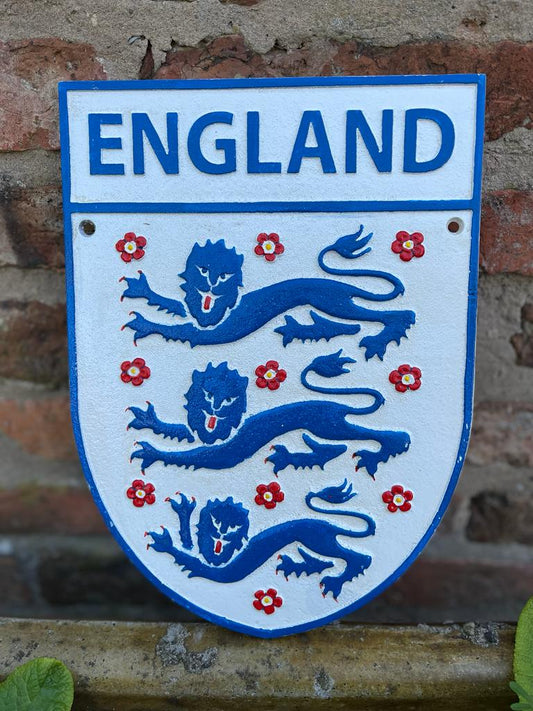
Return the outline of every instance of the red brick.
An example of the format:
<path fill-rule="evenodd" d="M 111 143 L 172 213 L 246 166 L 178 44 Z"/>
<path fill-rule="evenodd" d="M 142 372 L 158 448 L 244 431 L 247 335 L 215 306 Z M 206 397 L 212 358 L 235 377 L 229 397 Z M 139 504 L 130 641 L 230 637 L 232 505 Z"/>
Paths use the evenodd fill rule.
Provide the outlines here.
<path fill-rule="evenodd" d="M 533 73 L 533 43 L 523 44 L 507 42 L 483 46 L 454 42 L 413 43 L 391 48 L 370 46 L 352 41 L 341 43 L 327 40 L 306 42 L 296 50 L 287 50 L 277 47 L 262 55 L 247 47 L 241 35 L 229 35 L 207 42 L 203 42 L 194 48 L 174 48 L 167 53 L 165 61 L 155 73 L 156 78 L 248 77 L 259 76 L 364 75 L 474 73 L 487 73 L 487 109 L 486 132 L 490 141 L 519 126 L 531 126 L 533 109 L 533 95 L 530 90 L 530 78 Z"/>
<path fill-rule="evenodd" d="M 3 190 L 0 196 L 0 210 L 4 229 L 0 236 L 0 245 L 4 242 L 4 251 L 15 255 L 16 266 L 27 267 L 47 267 L 59 269 L 64 267 L 63 228 L 61 208 L 60 186 L 49 185 L 28 190 L 8 188 Z"/>
<path fill-rule="evenodd" d="M 0 303 L 0 319 L 2 335 L 0 342 L 0 377 L 4 377 L 48 384 L 55 386 L 66 384 L 68 371 L 65 305 L 60 304 L 52 306 L 35 301 L 25 302 L 5 301 Z"/>
<path fill-rule="evenodd" d="M 70 415 L 68 395 L 51 395 L 42 398 L 18 400 L 10 399 L 0 399 L 0 432 L 15 441 L 27 453 L 51 460 L 77 460 L 77 453 L 73 437 Z"/>
<path fill-rule="evenodd" d="M 476 406 L 474 414 L 474 422 L 472 430 L 472 437 L 468 451 L 467 459 L 471 464 L 482 465 L 487 465 L 500 462 L 516 466 L 529 467 L 533 466 L 533 404 L 525 402 L 485 402 Z"/>
<path fill-rule="evenodd" d="M 38 533 L 75 535 L 100 534 L 106 530 L 105 524 L 89 491 L 84 489 L 45 487 L 36 485 L 0 491 L 0 534 L 33 534 Z"/>
<path fill-rule="evenodd" d="M 510 543 L 514 542 L 533 546 L 533 522 L 530 492 L 521 494 L 493 491 L 485 491 L 473 497 L 470 503 L 470 515 L 466 529 L 466 535 L 469 540 L 485 543 Z"/>
<path fill-rule="evenodd" d="M 115 546 L 110 546 L 109 554 L 105 555 L 95 552 L 59 550 L 43 555 L 38 568 L 38 575 L 43 597 L 49 603 L 55 605 L 78 605 L 82 604 L 101 605 L 115 604 L 121 607 L 129 605 L 157 605 L 161 611 L 176 606 L 170 600 L 156 589 L 132 564 L 121 551 L 116 550 Z"/>
<path fill-rule="evenodd" d="M 76 44 L 57 38 L 27 39 L 0 43 L 0 150 L 8 151 L 27 150 L 36 148 L 55 149 L 59 148 L 58 131 L 57 82 L 65 80 L 106 79 L 106 73 L 96 57 L 94 48 L 87 44 Z"/>
<path fill-rule="evenodd" d="M 155 65 L 151 41 L 148 39 L 146 51 L 140 66 L 139 75 L 139 79 L 150 79 L 153 77 Z"/>
<path fill-rule="evenodd" d="M 505 602 L 520 601 L 523 605 L 531 595 L 533 587 L 533 565 L 529 563 L 520 563 L 497 561 L 465 560 L 441 560 L 422 558 L 415 562 L 402 577 L 383 593 L 381 604 L 414 610 L 418 608 L 426 610 L 433 608 L 448 614 L 477 605 L 481 611 L 484 605 L 492 605 Z"/>
<path fill-rule="evenodd" d="M 481 228 L 481 246 L 480 263 L 483 270 L 489 274 L 502 273 L 514 273 L 529 276 L 533 276 L 533 242 L 531 237 L 533 229 L 533 192 L 524 192 L 511 190 L 493 192 L 485 197 L 483 207 L 483 216 Z"/>
<path fill-rule="evenodd" d="M 14 610 L 20 611 L 22 607 L 32 601 L 32 595 L 31 590 L 24 578 L 23 572 L 19 564 L 15 558 L 11 556 L 0 555 L 0 580 L 2 581 L 0 599 L 0 616 L 13 614 Z"/>
<path fill-rule="evenodd" d="M 521 323 L 522 331 L 512 336 L 511 341 L 516 353 L 516 361 L 517 365 L 529 367 L 533 367 L 533 303 L 526 303 L 521 310 Z"/>
<path fill-rule="evenodd" d="M 180 78 L 218 78 L 233 77 L 274 76 L 276 72 L 270 70 L 266 59 L 261 55 L 249 49 L 240 35 L 227 35 L 213 40 L 208 44 L 202 43 L 196 48 L 176 48 L 169 51 L 165 60 L 155 74 L 155 78 L 159 79 Z"/>

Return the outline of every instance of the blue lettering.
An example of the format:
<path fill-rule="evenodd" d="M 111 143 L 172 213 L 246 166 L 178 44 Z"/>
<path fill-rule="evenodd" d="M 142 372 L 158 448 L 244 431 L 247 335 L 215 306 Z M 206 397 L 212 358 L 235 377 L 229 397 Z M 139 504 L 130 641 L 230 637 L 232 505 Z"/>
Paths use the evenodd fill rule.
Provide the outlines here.
<path fill-rule="evenodd" d="M 290 173 L 299 173 L 303 158 L 318 158 L 321 162 L 323 173 L 336 173 L 336 170 L 331 151 L 322 116 L 320 111 L 305 111 L 302 116 L 293 148 L 287 172 Z M 316 139 L 317 145 L 312 147 L 306 146 L 309 131 L 312 125 L 314 133 Z"/>
<path fill-rule="evenodd" d="M 346 118 L 346 148 L 345 165 L 346 173 L 357 173 L 357 132 L 358 130 L 369 154 L 379 173 L 392 172 L 393 111 L 389 109 L 382 112 L 382 147 L 380 151 L 376 140 L 361 110 L 348 110 Z"/>
<path fill-rule="evenodd" d="M 166 175 L 178 175 L 180 171 L 179 148 L 179 116 L 177 112 L 166 112 L 166 138 L 163 129 L 159 133 L 147 112 L 131 113 L 132 169 L 129 162 L 103 162 L 107 151 L 123 151 L 123 130 L 115 129 L 119 135 L 111 136 L 102 135 L 106 126 L 123 126 L 123 115 L 119 113 L 88 113 L 89 175 L 125 175 L 125 167 L 135 175 L 146 175 L 146 151 L 151 151 Z M 428 108 L 414 108 L 405 110 L 403 173 L 425 173 L 437 170 L 447 163 L 453 155 L 456 139 L 454 125 L 450 116 L 440 110 Z M 382 109 L 381 114 L 381 129 L 369 123 L 363 111 L 358 109 L 346 109 L 344 167 L 346 174 L 354 174 L 361 170 L 361 150 L 365 150 L 378 173 L 392 173 L 394 114 L 393 109 Z M 188 132 L 187 145 L 190 162 L 202 173 L 216 176 L 237 171 L 237 139 L 229 136 L 212 139 L 210 149 L 216 157 L 214 161 L 210 155 L 204 133 L 209 127 L 219 124 L 233 126 L 234 114 L 226 111 L 214 111 L 202 115 L 194 121 Z M 318 159 L 323 174 L 335 174 L 337 171 L 322 113 L 318 110 L 307 110 L 302 113 L 288 162 L 287 174 L 300 174 L 304 159 Z M 246 166 L 248 174 L 280 174 L 284 171 L 286 156 L 271 155 L 282 160 L 265 160 L 261 158 L 261 115 L 259 111 L 248 111 L 246 115 Z M 420 125 L 422 121 L 433 122 L 432 135 L 438 138 L 434 157 L 422 160 L 416 156 L 424 156 L 424 146 L 433 145 L 434 141 L 428 142 Z M 268 147 L 263 139 L 263 150 L 268 153 Z"/>
<path fill-rule="evenodd" d="M 202 116 L 194 122 L 189 132 L 188 139 L 188 151 L 191 160 L 198 170 L 210 174 L 220 174 L 236 172 L 236 145 L 234 139 L 215 139 L 215 148 L 224 152 L 224 161 L 221 163 L 214 163 L 205 158 L 201 150 L 200 144 L 202 133 L 207 127 L 217 123 L 232 125 L 233 119 L 233 114 L 228 112 L 212 112 Z"/>
<path fill-rule="evenodd" d="M 120 163 L 102 163 L 102 150 L 122 150 L 122 139 L 119 137 L 111 137 L 105 138 L 101 136 L 101 125 L 122 125 L 122 114 L 88 114 L 90 175 L 125 175 L 124 164 Z"/>
<path fill-rule="evenodd" d="M 448 115 L 438 110 L 422 108 L 420 109 L 410 109 L 406 111 L 405 118 L 404 147 L 404 155 L 403 168 L 404 172 L 413 173 L 427 172 L 435 170 L 441 167 L 448 161 L 452 154 L 455 142 L 455 132 L 453 123 Z M 418 162 L 416 158 L 418 120 L 425 120 L 432 121 L 438 125 L 441 133 L 441 144 L 436 156 L 429 160 Z"/>
<path fill-rule="evenodd" d="M 179 174 L 178 151 L 178 113 L 166 113 L 168 153 L 165 149 L 158 134 L 146 113 L 132 113 L 133 173 L 138 174 L 145 174 L 144 137 L 145 135 L 163 169 L 166 174 Z"/>
<path fill-rule="evenodd" d="M 247 172 L 252 174 L 261 173 L 281 173 L 281 163 L 277 162 L 264 162 L 259 160 L 259 141 L 260 121 L 259 112 L 247 112 Z"/>

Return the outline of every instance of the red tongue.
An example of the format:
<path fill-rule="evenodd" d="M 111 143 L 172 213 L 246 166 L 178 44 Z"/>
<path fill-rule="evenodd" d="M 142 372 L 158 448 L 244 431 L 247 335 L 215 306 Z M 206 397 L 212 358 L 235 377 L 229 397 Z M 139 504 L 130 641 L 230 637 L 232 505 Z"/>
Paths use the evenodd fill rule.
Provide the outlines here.
<path fill-rule="evenodd" d="M 214 552 L 217 554 L 218 554 L 221 552 L 222 548 L 222 544 L 220 540 L 217 540 L 215 546 Z"/>
<path fill-rule="evenodd" d="M 211 296 L 207 295 L 204 299 L 203 306 L 203 310 L 207 311 L 210 309 L 211 301 Z"/>
<path fill-rule="evenodd" d="M 210 430 L 214 429 L 216 424 L 216 418 L 215 416 L 211 416 L 208 421 L 208 423 L 207 425 Z"/>

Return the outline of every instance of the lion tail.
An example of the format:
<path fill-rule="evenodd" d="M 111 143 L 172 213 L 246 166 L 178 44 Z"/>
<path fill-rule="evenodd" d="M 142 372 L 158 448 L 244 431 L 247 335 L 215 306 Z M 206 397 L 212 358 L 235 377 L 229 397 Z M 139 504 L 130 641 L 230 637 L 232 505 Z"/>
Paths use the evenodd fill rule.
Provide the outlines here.
<path fill-rule="evenodd" d="M 371 536 L 375 534 L 376 527 L 375 522 L 371 517 L 363 513 L 346 510 L 328 509 L 320 508 L 312 503 L 313 499 L 317 498 L 328 503 L 335 504 L 340 504 L 345 503 L 353 498 L 357 495 L 353 490 L 352 485 L 345 480 L 341 485 L 327 487 L 318 492 L 309 492 L 305 497 L 306 504 L 311 510 L 319 513 L 340 515 L 352 517 L 364 521 L 367 525 L 366 529 L 362 531 L 346 531 L 345 534 L 354 538 L 361 538 Z"/>

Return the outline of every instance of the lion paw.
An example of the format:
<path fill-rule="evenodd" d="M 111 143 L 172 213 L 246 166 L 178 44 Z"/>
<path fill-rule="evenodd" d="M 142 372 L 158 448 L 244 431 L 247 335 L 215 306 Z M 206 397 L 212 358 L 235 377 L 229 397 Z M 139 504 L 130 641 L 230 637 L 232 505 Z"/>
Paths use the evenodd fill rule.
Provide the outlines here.
<path fill-rule="evenodd" d="M 141 470 L 143 472 L 155 462 L 160 460 L 160 453 L 147 442 L 139 442 L 135 444 L 140 445 L 140 449 L 134 451 L 131 456 L 131 460 L 136 459 L 141 459 Z"/>

